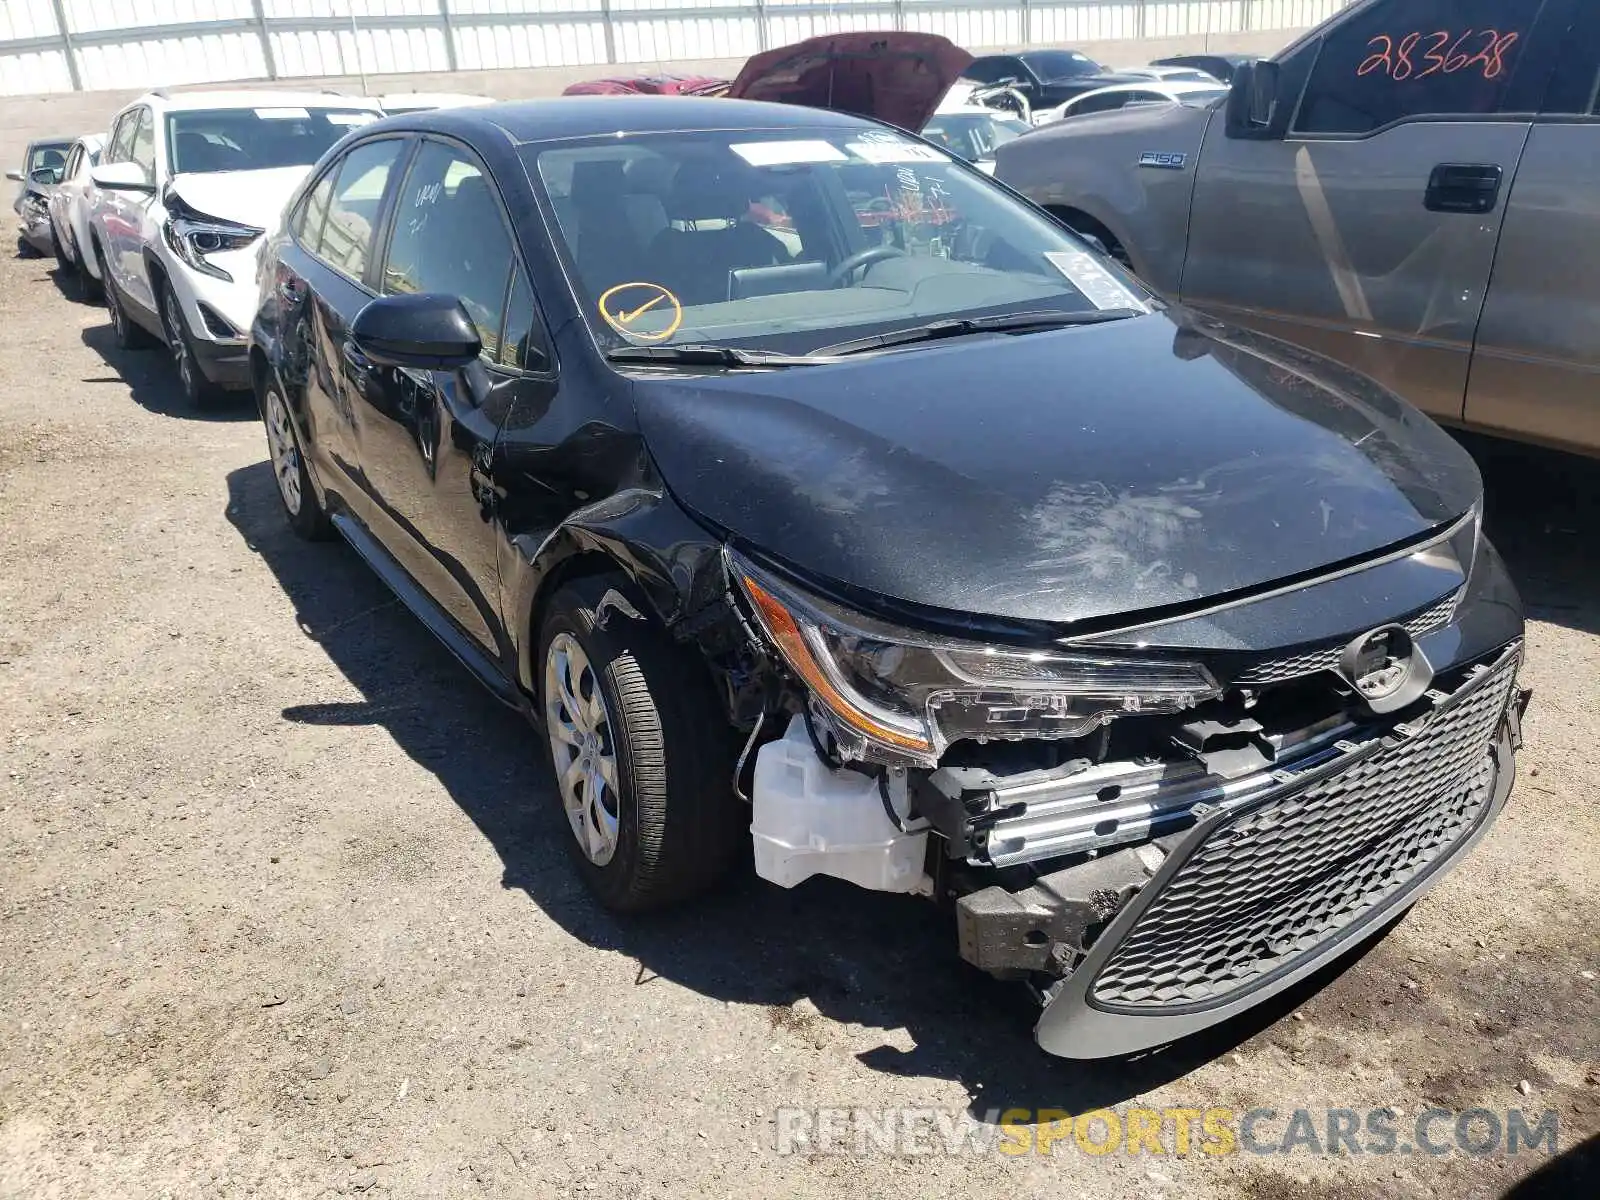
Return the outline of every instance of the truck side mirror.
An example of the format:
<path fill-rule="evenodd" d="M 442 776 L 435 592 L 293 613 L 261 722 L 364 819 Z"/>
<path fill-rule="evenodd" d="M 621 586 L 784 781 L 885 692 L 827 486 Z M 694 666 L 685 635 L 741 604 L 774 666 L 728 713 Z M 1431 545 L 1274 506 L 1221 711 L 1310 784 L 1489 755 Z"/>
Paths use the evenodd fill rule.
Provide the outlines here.
<path fill-rule="evenodd" d="M 1227 106 L 1226 129 L 1228 137 L 1244 139 L 1269 139 L 1279 136 L 1277 125 L 1280 76 L 1279 64 L 1268 59 L 1238 66 L 1232 79 Z"/>

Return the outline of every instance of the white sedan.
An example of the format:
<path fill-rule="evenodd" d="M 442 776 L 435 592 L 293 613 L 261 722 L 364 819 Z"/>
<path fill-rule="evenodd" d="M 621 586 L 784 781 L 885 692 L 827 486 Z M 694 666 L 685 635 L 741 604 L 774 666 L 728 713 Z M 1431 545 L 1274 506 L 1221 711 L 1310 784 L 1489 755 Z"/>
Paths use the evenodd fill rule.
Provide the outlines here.
<path fill-rule="evenodd" d="M 62 268 L 75 270 L 83 275 L 91 290 L 97 281 L 97 274 L 81 249 L 89 244 L 89 213 L 88 192 L 92 184 L 90 171 L 99 161 L 105 138 L 98 134 L 79 137 L 67 153 L 61 180 L 50 194 L 49 213 Z"/>
<path fill-rule="evenodd" d="M 1226 96 L 1229 89 L 1217 82 L 1175 82 L 1152 81 L 1143 83 L 1118 84 L 1085 92 L 1056 107 L 1034 111 L 1033 124 L 1041 125 L 1090 113 L 1111 111 L 1133 105 L 1156 104 L 1182 104 L 1197 107 L 1203 107 Z"/>

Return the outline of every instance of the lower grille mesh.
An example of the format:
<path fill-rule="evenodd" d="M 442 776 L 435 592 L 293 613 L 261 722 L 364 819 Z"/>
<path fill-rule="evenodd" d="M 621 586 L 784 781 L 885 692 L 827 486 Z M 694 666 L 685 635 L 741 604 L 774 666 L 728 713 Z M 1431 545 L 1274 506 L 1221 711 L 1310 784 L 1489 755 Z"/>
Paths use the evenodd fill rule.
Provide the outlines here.
<path fill-rule="evenodd" d="M 1398 741 L 1337 774 L 1253 806 L 1220 823 L 1164 886 L 1104 965 L 1090 988 L 1093 1000 L 1106 1006 L 1145 1009 L 1219 1001 L 1330 939 L 1422 873 L 1475 829 L 1489 802 L 1495 773 L 1487 752 L 1515 679 L 1516 657 L 1511 656 L 1432 717 L 1416 736 Z"/>

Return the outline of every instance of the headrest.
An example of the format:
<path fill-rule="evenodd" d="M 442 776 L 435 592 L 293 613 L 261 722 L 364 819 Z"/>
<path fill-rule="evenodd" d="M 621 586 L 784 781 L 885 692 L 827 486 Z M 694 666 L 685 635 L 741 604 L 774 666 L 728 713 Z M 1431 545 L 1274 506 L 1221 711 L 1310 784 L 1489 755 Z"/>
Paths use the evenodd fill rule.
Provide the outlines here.
<path fill-rule="evenodd" d="M 613 202 L 624 190 L 624 166 L 621 161 L 613 159 L 581 161 L 574 165 L 572 178 L 571 197 L 580 210 L 586 205 Z"/>
<path fill-rule="evenodd" d="M 666 204 L 667 212 L 673 220 L 737 219 L 747 213 L 753 189 L 751 179 L 730 169 L 700 167 L 686 163 L 678 172 Z"/>

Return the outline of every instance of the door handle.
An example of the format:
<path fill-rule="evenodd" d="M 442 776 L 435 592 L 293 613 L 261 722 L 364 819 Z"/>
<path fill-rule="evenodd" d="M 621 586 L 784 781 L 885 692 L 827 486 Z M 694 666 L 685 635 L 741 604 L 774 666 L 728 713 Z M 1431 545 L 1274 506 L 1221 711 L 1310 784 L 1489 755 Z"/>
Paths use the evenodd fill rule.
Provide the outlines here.
<path fill-rule="evenodd" d="M 1486 214 L 1495 210 L 1504 170 L 1498 165 L 1484 164 L 1441 164 L 1432 169 L 1425 194 L 1425 208 L 1430 211 L 1451 213 Z"/>
<path fill-rule="evenodd" d="M 291 304 L 299 304 L 304 297 L 305 293 L 303 289 L 291 279 L 284 279 L 278 283 L 278 293 L 283 300 Z"/>

